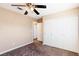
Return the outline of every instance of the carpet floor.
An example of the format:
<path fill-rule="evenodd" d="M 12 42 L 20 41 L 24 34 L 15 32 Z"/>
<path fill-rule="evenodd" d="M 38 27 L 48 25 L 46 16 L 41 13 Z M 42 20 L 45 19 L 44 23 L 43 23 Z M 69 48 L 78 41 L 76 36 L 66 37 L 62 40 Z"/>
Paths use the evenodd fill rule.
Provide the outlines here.
<path fill-rule="evenodd" d="M 65 50 L 53 47 L 52 47 L 45 45 L 41 45 L 36 43 L 32 43 L 28 45 L 22 47 L 9 52 L 5 53 L 1 55 L 0 56 L 78 56 L 78 54 L 76 53 Z"/>

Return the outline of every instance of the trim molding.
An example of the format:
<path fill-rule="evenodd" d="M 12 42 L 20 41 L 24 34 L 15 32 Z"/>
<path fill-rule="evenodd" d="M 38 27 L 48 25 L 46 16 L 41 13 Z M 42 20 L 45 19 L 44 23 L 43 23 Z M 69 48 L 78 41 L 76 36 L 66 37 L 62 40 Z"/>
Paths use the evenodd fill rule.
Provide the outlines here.
<path fill-rule="evenodd" d="M 55 13 L 53 13 L 43 16 L 43 18 L 45 17 L 50 19 L 51 18 L 56 18 L 68 15 L 78 15 L 79 13 L 79 8 L 77 7 L 72 9 L 71 9 L 59 12 Z M 43 20 L 44 20 L 45 19 L 43 19 Z"/>
<path fill-rule="evenodd" d="M 25 44 L 12 48 L 2 52 L 0 52 L 0 55 L 8 52 L 19 48 L 32 43 L 32 42 Z"/>
<path fill-rule="evenodd" d="M 70 50 L 69 49 L 65 49 L 61 47 L 54 46 L 48 45 L 50 44 L 43 43 L 43 45 L 47 45 L 48 46 L 53 47 L 64 50 L 76 53 L 79 55 L 79 52 Z"/>

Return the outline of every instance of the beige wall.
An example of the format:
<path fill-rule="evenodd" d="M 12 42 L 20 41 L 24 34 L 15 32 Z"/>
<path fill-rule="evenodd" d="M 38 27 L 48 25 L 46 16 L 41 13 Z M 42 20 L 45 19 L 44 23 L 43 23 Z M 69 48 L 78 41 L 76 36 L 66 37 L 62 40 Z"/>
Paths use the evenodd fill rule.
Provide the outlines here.
<path fill-rule="evenodd" d="M 77 52 L 79 53 L 79 45 L 78 30 L 78 13 L 79 13 L 77 8 L 76 8 L 74 9 L 73 9 L 65 11 L 60 12 L 55 14 L 51 14 L 43 17 L 44 21 L 43 20 L 44 26 L 44 44 L 47 45 L 54 47 L 62 48 L 63 49 L 72 51 Z"/>
<path fill-rule="evenodd" d="M 0 54 L 5 52 L 16 48 L 21 46 L 26 45 L 32 42 L 32 24 L 33 18 L 19 14 L 5 9 L 0 7 Z"/>

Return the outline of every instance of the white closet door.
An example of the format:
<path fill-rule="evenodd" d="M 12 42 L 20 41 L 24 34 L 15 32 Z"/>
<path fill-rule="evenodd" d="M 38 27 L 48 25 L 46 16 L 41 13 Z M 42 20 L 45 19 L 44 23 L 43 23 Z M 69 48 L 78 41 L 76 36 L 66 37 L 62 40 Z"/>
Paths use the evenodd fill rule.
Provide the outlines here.
<path fill-rule="evenodd" d="M 42 23 L 38 23 L 37 26 L 37 37 L 39 41 L 43 41 L 43 39 L 42 36 L 43 38 L 42 31 Z"/>
<path fill-rule="evenodd" d="M 68 50 L 76 52 L 79 52 L 79 45 L 78 32 L 78 17 L 75 15 L 65 15 L 67 16 L 56 18 L 51 18 L 53 17 L 49 18 L 46 18 L 45 16 L 44 25 L 44 39 L 43 43 L 50 46 L 55 47 L 56 47 Z"/>

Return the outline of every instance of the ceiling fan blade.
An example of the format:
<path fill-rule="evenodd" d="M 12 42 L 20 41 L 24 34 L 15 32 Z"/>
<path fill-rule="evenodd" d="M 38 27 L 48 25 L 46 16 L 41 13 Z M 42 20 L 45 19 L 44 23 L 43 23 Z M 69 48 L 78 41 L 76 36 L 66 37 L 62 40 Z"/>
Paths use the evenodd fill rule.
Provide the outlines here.
<path fill-rule="evenodd" d="M 24 10 L 22 8 L 18 7 L 16 7 L 20 10 Z"/>
<path fill-rule="evenodd" d="M 38 15 L 39 15 L 39 13 L 36 9 L 32 10 Z"/>
<path fill-rule="evenodd" d="M 35 8 L 46 8 L 46 5 L 35 5 Z"/>
<path fill-rule="evenodd" d="M 28 13 L 29 12 L 25 11 L 24 15 L 27 15 Z"/>
<path fill-rule="evenodd" d="M 11 6 L 20 6 L 25 7 L 27 5 L 16 5 L 12 4 Z"/>

